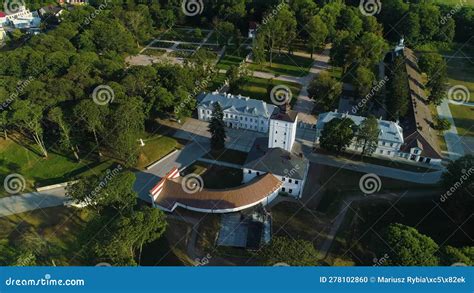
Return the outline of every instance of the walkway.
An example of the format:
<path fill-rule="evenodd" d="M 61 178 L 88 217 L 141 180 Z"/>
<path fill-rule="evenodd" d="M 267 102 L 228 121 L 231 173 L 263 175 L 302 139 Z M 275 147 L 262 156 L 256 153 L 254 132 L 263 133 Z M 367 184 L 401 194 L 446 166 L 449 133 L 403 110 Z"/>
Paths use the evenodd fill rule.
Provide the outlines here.
<path fill-rule="evenodd" d="M 442 170 L 430 172 L 415 172 L 367 163 L 358 161 L 354 161 L 340 157 L 337 158 L 333 156 L 324 155 L 316 153 L 305 154 L 311 162 L 331 166 L 364 173 L 373 173 L 379 176 L 405 181 L 423 184 L 434 184 L 438 183 L 443 172 Z"/>
<path fill-rule="evenodd" d="M 457 129 L 448 104 L 447 99 L 444 99 L 441 104 L 437 106 L 437 110 L 439 118 L 443 119 L 447 119 L 451 124 L 450 129 L 444 132 L 444 136 L 448 150 L 447 154 L 452 161 L 464 155 L 465 153 L 462 144 L 461 138 L 458 134 Z"/>

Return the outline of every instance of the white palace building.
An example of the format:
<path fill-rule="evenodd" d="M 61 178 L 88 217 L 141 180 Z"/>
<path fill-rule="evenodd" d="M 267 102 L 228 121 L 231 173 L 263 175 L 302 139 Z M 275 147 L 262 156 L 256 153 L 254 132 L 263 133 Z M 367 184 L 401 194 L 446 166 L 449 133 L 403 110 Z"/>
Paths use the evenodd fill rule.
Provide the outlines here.
<path fill-rule="evenodd" d="M 204 121 L 210 121 L 212 116 L 213 106 L 217 101 L 223 109 L 224 117 L 224 121 L 227 127 L 231 128 L 244 129 L 267 133 L 269 128 L 269 124 L 270 118 L 277 109 L 276 105 L 267 104 L 266 102 L 238 95 L 236 96 L 224 93 L 213 92 L 213 93 L 204 94 L 197 107 L 198 119 Z"/>

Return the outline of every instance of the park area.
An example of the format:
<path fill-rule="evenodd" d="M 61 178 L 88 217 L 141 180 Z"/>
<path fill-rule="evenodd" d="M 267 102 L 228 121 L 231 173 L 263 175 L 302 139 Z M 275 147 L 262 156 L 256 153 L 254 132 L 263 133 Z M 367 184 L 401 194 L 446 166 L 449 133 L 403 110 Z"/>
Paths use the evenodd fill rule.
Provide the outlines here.
<path fill-rule="evenodd" d="M 79 178 L 89 176 L 102 176 L 106 170 L 111 169 L 121 162 L 112 157 L 107 155 L 107 150 L 103 150 L 104 156 L 100 157 L 95 152 L 91 152 L 80 154 L 80 160 L 78 161 L 58 150 L 54 150 L 50 151 L 47 158 L 41 156 L 37 145 L 25 139 L 20 134 L 11 134 L 8 140 L 0 139 L 0 180 L 3 181 L 7 175 L 16 173 L 21 175 L 25 180 L 25 187 L 21 192 L 26 192 L 33 191 L 35 188 L 55 184 L 66 182 Z M 181 142 L 169 136 L 145 134 L 144 139 L 145 145 L 139 149 L 138 161 L 135 167 L 138 169 L 142 169 L 165 156 L 174 150 L 182 148 L 184 142 Z M 0 188 L 0 197 L 11 196 L 4 189 L 3 184 Z"/>

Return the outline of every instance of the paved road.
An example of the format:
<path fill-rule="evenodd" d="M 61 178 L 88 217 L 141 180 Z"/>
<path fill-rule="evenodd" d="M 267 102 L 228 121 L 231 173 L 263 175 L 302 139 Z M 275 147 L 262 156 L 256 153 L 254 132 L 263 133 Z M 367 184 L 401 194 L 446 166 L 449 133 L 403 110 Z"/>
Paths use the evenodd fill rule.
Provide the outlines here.
<path fill-rule="evenodd" d="M 209 146 L 204 143 L 198 143 L 194 142 L 185 146 L 182 150 L 178 151 L 158 164 L 150 170 L 135 172 L 137 179 L 134 186 L 134 190 L 138 193 L 139 197 L 145 201 L 150 202 L 150 198 L 148 192 L 168 171 L 175 167 L 182 168 L 190 164 L 208 152 Z M 0 200 L 0 217 L 16 214 L 38 209 L 62 205 L 67 200 L 64 186 L 46 191 L 29 193 L 2 198 Z"/>
<path fill-rule="evenodd" d="M 447 154 L 452 161 L 464 155 L 465 154 L 464 149 L 462 145 L 461 139 L 457 131 L 454 120 L 451 113 L 447 99 L 444 99 L 441 104 L 437 108 L 438 116 L 441 118 L 448 119 L 451 124 L 451 128 L 444 132 L 444 136 L 447 146 L 448 152 Z"/>
<path fill-rule="evenodd" d="M 378 165 L 366 163 L 364 162 L 354 161 L 344 158 L 338 158 L 331 156 L 314 153 L 305 154 L 310 161 L 315 163 L 337 167 L 359 172 L 368 173 L 374 173 L 380 176 L 405 181 L 423 184 L 434 184 L 438 183 L 443 172 L 442 170 L 430 172 L 414 172 Z"/>

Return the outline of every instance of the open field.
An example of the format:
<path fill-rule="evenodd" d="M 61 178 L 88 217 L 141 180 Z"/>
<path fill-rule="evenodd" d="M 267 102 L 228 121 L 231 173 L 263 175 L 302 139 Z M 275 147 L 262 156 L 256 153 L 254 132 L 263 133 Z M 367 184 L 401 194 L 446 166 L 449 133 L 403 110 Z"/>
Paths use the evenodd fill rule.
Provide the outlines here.
<path fill-rule="evenodd" d="M 270 68 L 270 63 L 268 60 L 263 64 L 257 64 L 253 63 L 249 65 L 250 70 L 272 73 L 276 75 L 286 75 L 300 77 L 307 75 L 311 66 L 314 61 L 310 58 L 293 55 L 289 55 L 285 53 L 279 54 L 274 53 L 272 65 Z"/>
<path fill-rule="evenodd" d="M 77 239 L 77 235 L 84 226 L 89 216 L 85 210 L 80 210 L 72 208 L 60 207 L 54 207 L 0 218 L 0 245 L 2 253 L 0 255 L 0 265 L 9 265 L 8 259 L 13 250 L 17 250 L 25 247 L 25 245 L 32 246 L 39 252 L 37 257 L 38 265 L 56 265 L 60 266 L 71 265 L 86 265 L 77 254 L 81 248 Z"/>
<path fill-rule="evenodd" d="M 82 160 L 78 162 L 74 159 L 55 152 L 49 152 L 48 158 L 44 158 L 40 156 L 36 146 L 32 144 L 20 145 L 18 140 L 6 140 L 0 139 L 0 174 L 1 172 L 0 180 L 2 183 L 6 175 L 13 173 L 17 173 L 21 175 L 25 178 L 26 184 L 25 192 L 31 190 L 38 185 L 42 186 L 59 183 L 67 181 L 72 177 L 95 174 L 99 174 L 113 165 L 115 161 L 106 159 L 102 161 L 95 161 L 94 158 Z M 0 196 L 5 195 L 2 184 L 0 188 Z"/>
<path fill-rule="evenodd" d="M 160 136 L 146 140 L 145 141 L 145 146 L 140 148 L 140 153 L 137 165 L 138 169 L 142 169 L 165 156 L 174 150 L 179 149 L 183 147 L 181 143 L 180 143 L 175 139 L 171 137 L 165 136 Z"/>
<path fill-rule="evenodd" d="M 243 96 L 247 96 L 254 99 L 263 100 L 268 103 L 272 103 L 270 97 L 269 92 L 274 86 L 279 85 L 284 85 L 289 87 L 293 95 L 293 99 L 295 100 L 299 93 L 302 86 L 296 83 L 287 82 L 276 80 L 271 81 L 263 78 L 251 77 L 248 82 L 242 85 L 236 90 L 230 93 L 237 95 L 237 94 L 241 94 Z"/>

